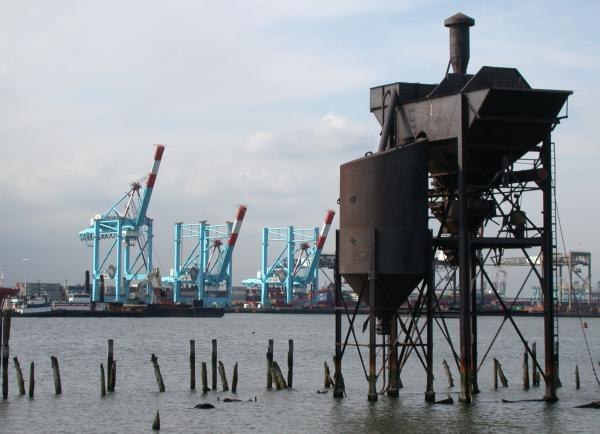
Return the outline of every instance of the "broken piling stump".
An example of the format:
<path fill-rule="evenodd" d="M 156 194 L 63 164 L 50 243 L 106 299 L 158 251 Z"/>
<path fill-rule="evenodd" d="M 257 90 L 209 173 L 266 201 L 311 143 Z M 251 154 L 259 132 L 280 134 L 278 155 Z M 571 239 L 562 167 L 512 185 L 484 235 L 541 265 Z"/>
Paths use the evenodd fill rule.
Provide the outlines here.
<path fill-rule="evenodd" d="M 2 327 L 1 334 L 2 340 L 1 344 L 2 348 L 2 393 L 3 399 L 8 399 L 8 376 L 9 354 L 9 341 L 10 337 L 11 315 L 11 310 L 5 308 L 2 313 Z"/>
<path fill-rule="evenodd" d="M 219 375 L 221 380 L 222 388 L 223 391 L 228 391 L 229 389 L 225 370 L 224 365 L 221 360 L 220 362 L 219 360 L 218 365 Z"/>
<path fill-rule="evenodd" d="M 202 362 L 201 369 L 202 393 L 206 393 L 210 390 L 208 387 L 207 370 L 207 366 L 206 362 Z"/>
<path fill-rule="evenodd" d="M 293 339 L 289 339 L 288 360 L 287 358 L 288 366 L 287 384 L 289 388 L 292 388 L 293 380 L 293 360 L 294 344 Z"/>
<path fill-rule="evenodd" d="M 454 384 L 452 375 L 448 364 L 446 360 L 444 358 L 442 363 L 448 382 L 450 388 L 454 387 Z"/>
<path fill-rule="evenodd" d="M 112 392 L 112 375 L 113 357 L 114 343 L 113 339 L 108 339 L 107 362 L 106 368 L 107 370 L 106 375 L 107 373 L 107 379 L 106 388 L 108 392 Z"/>
<path fill-rule="evenodd" d="M 100 375 L 101 391 L 101 395 L 102 397 L 106 395 L 106 389 L 105 374 L 104 367 L 102 363 L 100 363 Z"/>
<path fill-rule="evenodd" d="M 268 342 L 268 348 L 266 357 L 267 359 L 267 377 L 266 381 L 267 385 L 266 385 L 268 390 L 272 389 L 273 376 L 272 375 L 273 352 L 273 339 L 269 339 Z"/>
<path fill-rule="evenodd" d="M 157 411 L 152 424 L 152 429 L 155 430 L 160 430 L 160 421 L 159 410 L 157 410 Z"/>
<path fill-rule="evenodd" d="M 233 369 L 232 380 L 232 385 L 231 390 L 233 394 L 237 393 L 238 373 L 238 363 L 236 362 Z"/>
<path fill-rule="evenodd" d="M 156 379 L 159 388 L 159 392 L 165 392 L 165 387 L 164 383 L 158 363 L 157 358 L 153 353 L 151 356 L 151 361 L 153 365 Z"/>
<path fill-rule="evenodd" d="M 29 380 L 29 398 L 33 398 L 34 396 L 35 381 L 34 370 L 34 362 L 32 361 L 30 365 Z"/>
<path fill-rule="evenodd" d="M 508 382 L 503 372 L 501 363 L 496 359 L 494 359 L 496 362 L 498 373 L 501 383 L 503 387 L 508 387 Z"/>
<path fill-rule="evenodd" d="M 575 370 L 575 381 L 576 389 L 579 390 L 580 388 L 580 379 L 578 365 L 576 365 Z"/>
<path fill-rule="evenodd" d="M 55 392 L 56 395 L 60 395 L 62 393 L 62 389 L 60 373 L 58 361 L 56 357 L 55 356 L 51 356 L 51 362 L 53 373 Z"/>
<path fill-rule="evenodd" d="M 525 349 L 523 356 L 523 387 L 525 390 L 529 389 L 530 385 L 529 378 L 529 365 L 528 363 L 529 359 L 527 349 Z"/>
<path fill-rule="evenodd" d="M 273 360 L 273 371 L 277 379 L 277 382 L 282 390 L 283 389 L 289 388 L 288 387 L 284 378 L 281 370 L 277 362 Z"/>
<path fill-rule="evenodd" d="M 217 389 L 217 341 L 216 339 L 212 339 L 212 348 L 211 361 L 212 373 L 211 371 L 212 377 L 212 390 L 216 391 Z"/>
<path fill-rule="evenodd" d="M 13 357 L 13 360 L 15 368 L 17 381 L 20 396 L 25 395 L 25 387 L 24 380 L 20 364 L 17 357 Z"/>
<path fill-rule="evenodd" d="M 191 390 L 195 390 L 195 340 L 190 340 L 190 353 L 189 357 L 190 369 L 190 388 Z"/>

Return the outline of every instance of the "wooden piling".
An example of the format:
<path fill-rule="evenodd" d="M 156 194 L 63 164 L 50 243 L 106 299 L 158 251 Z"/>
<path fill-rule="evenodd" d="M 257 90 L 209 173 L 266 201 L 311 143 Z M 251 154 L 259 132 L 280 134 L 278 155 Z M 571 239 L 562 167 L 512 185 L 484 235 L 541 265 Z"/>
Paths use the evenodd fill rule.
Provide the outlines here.
<path fill-rule="evenodd" d="M 272 382 L 273 380 L 272 375 L 273 351 L 273 339 L 269 339 L 268 341 L 267 360 L 267 389 L 270 390 L 272 389 Z"/>
<path fill-rule="evenodd" d="M 523 354 L 523 387 L 525 390 L 529 389 L 530 385 L 529 376 L 529 358 L 528 353 L 526 348 Z"/>
<path fill-rule="evenodd" d="M 273 365 L 271 365 L 270 369 L 271 373 L 272 381 L 274 385 L 276 390 L 280 390 L 283 388 L 281 382 L 280 384 L 279 379 L 277 376 Z"/>
<path fill-rule="evenodd" d="M 208 388 L 207 371 L 207 366 L 206 362 L 202 362 L 201 369 L 202 393 L 207 393 L 210 389 Z"/>
<path fill-rule="evenodd" d="M 328 389 L 333 385 L 330 379 L 330 369 L 326 361 L 324 361 L 324 376 L 323 383 L 324 389 Z"/>
<path fill-rule="evenodd" d="M 233 369 L 232 380 L 232 385 L 231 390 L 233 394 L 237 393 L 238 373 L 238 363 L 236 362 Z"/>
<path fill-rule="evenodd" d="M 110 377 L 110 392 L 114 392 L 116 383 L 116 360 L 113 360 L 111 369 L 110 370 L 111 374 Z"/>
<path fill-rule="evenodd" d="M 277 378 L 277 382 L 278 382 L 282 389 L 284 389 L 288 388 L 288 387 L 284 378 L 281 370 L 277 362 L 273 360 L 273 369 L 274 373 Z"/>
<path fill-rule="evenodd" d="M 191 390 L 195 390 L 195 340 L 190 340 L 190 352 L 189 356 L 190 370 L 190 388 Z"/>
<path fill-rule="evenodd" d="M 34 362 L 32 361 L 30 365 L 29 380 L 29 398 L 33 398 L 34 396 L 35 381 L 34 372 Z"/>
<path fill-rule="evenodd" d="M 345 386 L 344 379 L 343 375 L 341 371 L 341 364 L 335 355 L 333 356 L 334 370 L 334 381 L 333 388 L 334 386 L 333 397 L 336 398 L 343 398 L 345 394 Z M 400 377 L 398 376 L 399 387 L 401 387 Z"/>
<path fill-rule="evenodd" d="M 503 372 L 501 363 L 496 359 L 494 359 L 496 362 L 498 373 L 501 383 L 503 387 L 508 387 L 508 382 Z"/>
<path fill-rule="evenodd" d="M 212 339 L 212 352 L 211 356 L 212 372 L 211 371 L 212 377 L 212 390 L 217 390 L 217 341 L 216 339 Z"/>
<path fill-rule="evenodd" d="M 9 354 L 9 341 L 10 335 L 11 315 L 11 311 L 8 309 L 4 309 L 2 313 L 2 328 L 1 332 L 2 340 L 2 393 L 3 399 L 8 399 L 8 376 Z"/>
<path fill-rule="evenodd" d="M 106 388 L 108 392 L 112 392 L 113 391 L 111 387 L 112 385 L 112 375 L 113 357 L 114 343 L 113 339 L 108 339 L 107 363 L 106 367 L 107 371 L 107 383 L 106 381 L 107 386 Z"/>
<path fill-rule="evenodd" d="M 580 379 L 578 365 L 576 365 L 575 370 L 575 385 L 577 390 L 581 389 L 580 388 Z"/>
<path fill-rule="evenodd" d="M 101 389 L 101 395 L 102 397 L 106 395 L 106 389 L 105 374 L 104 367 L 102 363 L 100 363 L 100 369 Z"/>
<path fill-rule="evenodd" d="M 62 393 L 62 389 L 60 373 L 58 361 L 56 357 L 55 356 L 51 356 L 51 362 L 53 373 L 54 380 L 55 392 L 56 395 L 60 395 Z"/>
<path fill-rule="evenodd" d="M 287 358 L 288 366 L 287 384 L 289 388 L 292 388 L 293 382 L 293 360 L 294 344 L 293 339 L 289 339 L 288 360 Z"/>
<path fill-rule="evenodd" d="M 536 366 L 537 355 L 536 342 L 533 342 L 532 347 L 532 382 L 531 382 L 533 387 L 538 387 L 540 384 L 540 374 Z"/>
<path fill-rule="evenodd" d="M 498 363 L 497 359 L 494 358 L 493 361 L 493 385 L 494 389 L 498 389 Z"/>
<path fill-rule="evenodd" d="M 448 364 L 446 360 L 444 358 L 442 363 L 448 381 L 449 387 L 449 388 L 454 387 L 454 384 L 452 375 Z"/>
<path fill-rule="evenodd" d="M 165 392 L 165 387 L 158 363 L 157 358 L 154 353 L 151 356 L 151 361 L 153 365 L 156 379 L 159 388 L 159 392 Z"/>
<path fill-rule="evenodd" d="M 228 391 L 229 389 L 225 370 L 224 365 L 221 360 L 218 363 L 218 367 L 219 375 L 221 380 L 222 388 L 223 391 Z"/>
<path fill-rule="evenodd" d="M 25 387 L 24 380 L 20 364 L 17 357 L 13 357 L 13 360 L 16 372 L 17 382 L 19 390 L 19 394 L 22 395 L 20 396 L 25 395 Z"/>
<path fill-rule="evenodd" d="M 160 421 L 159 410 L 157 410 L 157 411 L 152 424 L 152 430 L 160 430 Z"/>

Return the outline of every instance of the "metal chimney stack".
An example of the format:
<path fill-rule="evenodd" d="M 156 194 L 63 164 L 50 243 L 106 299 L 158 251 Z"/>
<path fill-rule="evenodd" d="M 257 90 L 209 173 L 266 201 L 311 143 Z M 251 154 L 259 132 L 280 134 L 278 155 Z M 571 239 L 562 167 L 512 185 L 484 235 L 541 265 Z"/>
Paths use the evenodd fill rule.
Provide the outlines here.
<path fill-rule="evenodd" d="M 476 20 L 461 13 L 458 13 L 444 20 L 444 25 L 450 29 L 450 60 L 454 73 L 464 75 L 466 74 L 468 64 L 470 56 L 469 27 L 474 26 Z"/>

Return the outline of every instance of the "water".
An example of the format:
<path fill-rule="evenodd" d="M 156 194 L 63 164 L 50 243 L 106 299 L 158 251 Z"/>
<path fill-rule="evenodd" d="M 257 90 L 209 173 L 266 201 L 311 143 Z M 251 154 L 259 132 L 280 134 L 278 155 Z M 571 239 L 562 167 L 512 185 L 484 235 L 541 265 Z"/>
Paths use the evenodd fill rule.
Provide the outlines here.
<path fill-rule="evenodd" d="M 480 393 L 474 405 L 429 405 L 424 402 L 425 375 L 418 359 L 413 357 L 401 376 L 405 386 L 397 400 L 382 396 L 377 404 L 366 401 L 367 385 L 356 350 L 348 349 L 343 361 L 348 399 L 334 400 L 330 394 L 316 394 L 323 384 L 323 360 L 331 361 L 334 337 L 334 316 L 322 315 L 229 314 L 220 319 L 162 318 L 129 319 L 123 318 L 13 318 L 10 356 L 18 356 L 27 381 L 30 360 L 36 363 L 35 400 L 19 396 L 11 361 L 9 400 L 0 402 L 0 433 L 44 433 L 150 432 L 155 411 L 160 408 L 161 432 L 270 432 L 341 432 L 345 433 L 390 432 L 600 432 L 597 409 L 573 409 L 577 405 L 600 399 L 600 388 L 594 380 L 578 321 L 574 318 L 561 319 L 561 378 L 564 386 L 558 390 L 560 401 L 552 405 L 539 402 L 501 403 L 502 398 L 511 400 L 541 398 L 544 392 L 543 387 L 523 391 L 521 385 L 522 346 L 510 324 L 506 324 L 490 355 L 499 359 L 509 380 L 509 389 L 492 390 L 492 359 L 486 360 L 480 372 Z M 189 339 L 196 339 L 197 387 L 201 390 L 200 363 L 205 360 L 210 366 L 211 338 L 218 339 L 219 359 L 224 362 L 230 383 L 233 364 L 239 362 L 238 398 L 246 400 L 257 398 L 257 402 L 223 403 L 222 399 L 230 394 L 221 392 L 203 396 L 201 392 L 189 390 Z M 294 390 L 265 391 L 266 344 L 269 337 L 275 340 L 274 357 L 286 372 L 288 339 L 295 339 Z M 458 387 L 449 390 L 441 363 L 442 358 L 447 358 L 458 386 L 458 374 L 447 345 L 440 334 L 436 332 L 435 369 L 437 399 L 444 399 L 449 391 L 456 400 Z M 100 398 L 99 363 L 106 363 L 107 338 L 114 338 L 117 367 L 116 392 Z M 543 361 L 543 326 L 541 318 L 516 318 L 529 340 L 538 342 L 538 355 Z M 502 318 L 492 317 L 479 319 L 480 351 L 482 355 Z M 600 319 L 586 319 L 591 347 L 596 361 L 600 356 Z M 56 355 L 60 363 L 64 394 L 54 396 L 50 355 Z M 157 354 L 167 391 L 159 394 L 150 360 L 151 352 Z M 575 364 L 579 365 L 582 389 L 575 391 L 574 374 Z M 217 406 L 212 411 L 192 408 L 200 402 L 209 402 Z M 458 320 L 448 320 L 449 327 L 456 339 Z"/>

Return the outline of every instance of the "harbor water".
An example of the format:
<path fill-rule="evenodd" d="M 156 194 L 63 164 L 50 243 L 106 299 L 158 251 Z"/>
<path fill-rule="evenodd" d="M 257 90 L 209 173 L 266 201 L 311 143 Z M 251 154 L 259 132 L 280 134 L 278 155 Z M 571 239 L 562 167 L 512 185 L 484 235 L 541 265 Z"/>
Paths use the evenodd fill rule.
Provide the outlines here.
<path fill-rule="evenodd" d="M 377 403 L 367 403 L 367 384 L 357 349 L 348 347 L 343 362 L 347 398 L 335 401 L 330 393 L 317 394 L 323 387 L 323 361 L 331 362 L 334 346 L 334 315 L 228 314 L 220 318 L 13 318 L 11 334 L 11 362 L 9 399 L 0 402 L 0 433 L 91 433 L 106 432 L 125 433 L 150 432 L 154 414 L 160 409 L 161 433 L 228 432 L 277 433 L 466 432 L 600 432 L 599 410 L 573 408 L 578 405 L 600 400 L 600 386 L 596 383 L 578 318 L 560 318 L 560 374 L 563 386 L 558 390 L 559 400 L 556 404 L 533 401 L 505 403 L 501 400 L 540 399 L 544 393 L 543 385 L 524 391 L 522 385 L 523 346 L 508 320 L 479 372 L 479 393 L 473 405 L 458 404 L 459 376 L 449 347 L 437 329 L 435 336 L 435 390 L 438 401 L 452 395 L 455 405 L 432 405 L 424 402 L 425 372 L 417 357 L 412 356 L 402 372 L 403 388 L 398 399 L 382 396 Z M 224 362 L 230 384 L 233 364 L 239 362 L 239 379 L 237 395 L 220 391 L 201 394 L 200 363 L 207 362 L 210 377 L 211 339 L 218 339 L 218 359 Z M 274 357 L 286 375 L 288 340 L 294 339 L 294 373 L 293 390 L 266 391 L 266 352 L 268 339 L 274 339 Z M 106 364 L 107 341 L 113 339 L 117 372 L 116 391 L 100 397 L 100 363 Z M 19 358 L 27 383 L 30 362 L 35 361 L 35 399 L 19 396 L 12 361 L 13 355 Z M 521 317 L 515 319 L 528 339 L 537 343 L 539 361 L 543 361 L 543 319 Z M 479 318 L 479 353 L 481 358 L 503 318 L 499 317 Z M 600 318 L 589 318 L 587 332 L 595 364 L 600 357 Z M 500 361 L 509 382 L 509 388 L 492 389 L 492 357 Z M 196 392 L 189 389 L 189 339 L 196 339 Z M 58 356 L 62 380 L 62 395 L 54 395 L 50 355 Z M 157 355 L 167 391 L 159 394 L 150 360 L 152 352 Z M 450 365 L 456 386 L 450 390 L 441 364 L 445 358 Z M 448 319 L 448 325 L 458 346 L 458 319 Z M 575 390 L 575 365 L 579 366 L 582 388 Z M 212 403 L 216 408 L 208 410 L 194 409 L 198 403 Z M 222 402 L 225 397 L 239 398 L 244 402 Z M 367 335 L 358 335 L 362 342 L 367 342 Z M 365 316 L 356 319 L 361 325 Z"/>

